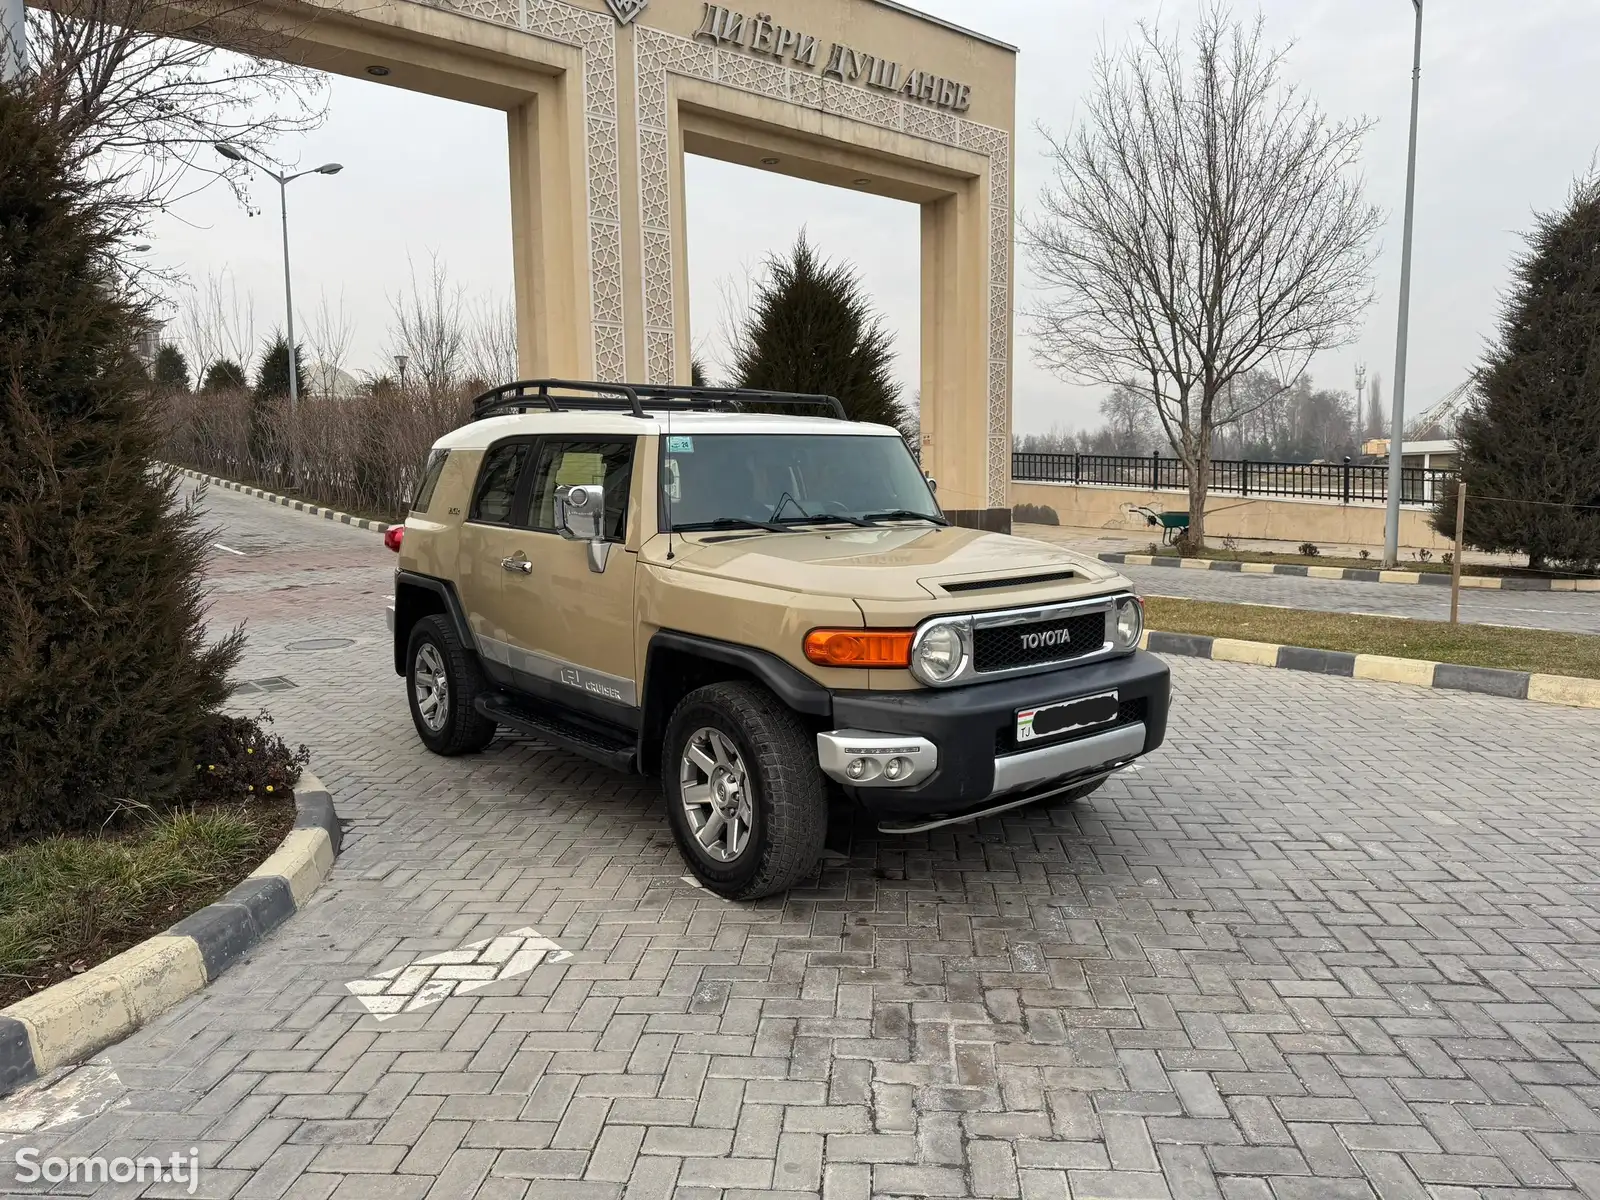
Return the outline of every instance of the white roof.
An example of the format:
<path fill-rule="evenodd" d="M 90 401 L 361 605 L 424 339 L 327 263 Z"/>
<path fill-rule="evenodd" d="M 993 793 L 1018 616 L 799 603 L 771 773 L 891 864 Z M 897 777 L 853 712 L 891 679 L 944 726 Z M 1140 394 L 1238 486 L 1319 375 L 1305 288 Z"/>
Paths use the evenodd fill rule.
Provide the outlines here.
<path fill-rule="evenodd" d="M 889 426 L 841 421 L 828 418 L 751 413 L 691 412 L 655 412 L 642 419 L 616 411 L 566 411 L 555 413 L 534 410 L 524 414 L 496 417 L 469 423 L 438 440 L 439 449 L 481 449 L 505 437 L 540 434 L 650 436 L 666 433 L 692 435 L 724 434 L 862 436 L 901 436 Z"/>

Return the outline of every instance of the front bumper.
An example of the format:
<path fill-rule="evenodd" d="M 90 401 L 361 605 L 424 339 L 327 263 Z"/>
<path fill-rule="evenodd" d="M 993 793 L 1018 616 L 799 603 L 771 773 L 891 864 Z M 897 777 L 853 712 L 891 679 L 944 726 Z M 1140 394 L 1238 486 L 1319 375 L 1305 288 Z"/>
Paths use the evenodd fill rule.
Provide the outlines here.
<path fill-rule="evenodd" d="M 937 769 L 911 787 L 851 787 L 847 779 L 839 780 L 874 815 L 893 818 L 950 815 L 990 806 L 999 798 L 1056 790 L 1078 778 L 1087 781 L 1159 747 L 1164 739 L 1170 701 L 1170 673 L 1164 662 L 1142 651 L 1129 656 L 1012 679 L 945 690 L 926 689 L 900 692 L 836 692 L 832 700 L 835 725 L 856 735 L 867 733 L 924 739 L 936 749 Z M 1120 708 L 1118 722 L 1030 749 L 1019 749 L 1015 741 L 1016 712 L 1021 709 L 1113 691 L 1117 691 Z"/>

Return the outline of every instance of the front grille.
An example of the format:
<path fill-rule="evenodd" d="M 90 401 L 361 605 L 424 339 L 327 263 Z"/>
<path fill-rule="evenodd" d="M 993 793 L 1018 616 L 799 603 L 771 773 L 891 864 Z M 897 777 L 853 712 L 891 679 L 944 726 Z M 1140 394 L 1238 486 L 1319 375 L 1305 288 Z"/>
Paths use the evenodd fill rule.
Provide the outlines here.
<path fill-rule="evenodd" d="M 974 632 L 974 669 L 980 674 L 1073 660 L 1102 651 L 1106 640 L 1107 615 L 1103 610 L 1052 621 L 976 628 Z M 1066 644 L 1048 642 L 1049 634 L 1066 633 Z M 1027 636 L 1044 634 L 1047 638 L 1032 646 L 1027 644 Z"/>
<path fill-rule="evenodd" d="M 1018 746 L 1014 720 L 997 728 L 995 736 L 995 755 L 1002 756 L 1017 753 L 1019 749 L 1036 750 L 1052 745 L 1073 741 L 1079 738 L 1097 735 L 1130 724 L 1144 722 L 1146 718 L 1146 698 L 1122 700 L 1115 723 L 1073 733 L 1072 735 L 1028 744 L 1024 747 Z"/>

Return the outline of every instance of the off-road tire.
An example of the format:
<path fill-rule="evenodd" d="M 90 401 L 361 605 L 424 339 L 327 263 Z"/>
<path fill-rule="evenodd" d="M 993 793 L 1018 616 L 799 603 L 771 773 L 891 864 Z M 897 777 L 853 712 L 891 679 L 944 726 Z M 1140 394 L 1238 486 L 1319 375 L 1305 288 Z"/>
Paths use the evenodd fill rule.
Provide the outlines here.
<path fill-rule="evenodd" d="M 1103 787 L 1111 776 L 1107 776 L 1092 783 L 1052 797 L 1047 803 L 1051 804 L 1073 804 L 1086 799 Z"/>
<path fill-rule="evenodd" d="M 419 738 L 430 751 L 441 756 L 452 757 L 478 752 L 489 744 L 497 732 L 497 724 L 477 711 L 475 701 L 489 686 L 475 656 L 463 646 L 452 624 L 444 616 L 432 615 L 419 619 L 411 631 L 408 644 L 406 686 L 409 706 Z M 419 707 L 416 683 L 419 656 L 425 646 L 431 646 L 442 661 L 447 685 L 445 700 L 446 714 L 441 728 L 431 730 Z"/>
<path fill-rule="evenodd" d="M 767 689 L 748 682 L 724 682 L 701 688 L 681 700 L 668 723 L 662 754 L 662 785 L 671 829 L 692 872 L 708 889 L 731 900 L 754 900 L 786 890 L 811 875 L 820 860 L 827 830 L 828 803 L 824 777 L 817 764 L 815 735 Z M 680 794 L 680 766 L 687 741 L 701 728 L 717 728 L 734 742 L 750 776 L 753 793 L 751 832 L 745 850 L 727 864 L 710 858 L 695 839 Z"/>

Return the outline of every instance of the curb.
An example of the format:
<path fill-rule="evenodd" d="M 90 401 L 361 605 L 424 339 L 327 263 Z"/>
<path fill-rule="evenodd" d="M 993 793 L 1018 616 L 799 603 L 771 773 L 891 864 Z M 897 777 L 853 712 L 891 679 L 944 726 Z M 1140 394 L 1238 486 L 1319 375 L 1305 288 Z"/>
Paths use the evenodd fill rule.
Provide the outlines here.
<path fill-rule="evenodd" d="M 1600 680 L 1456 665 L 1421 660 L 1242 641 L 1219 637 L 1146 631 L 1140 645 L 1151 652 L 1309 672 L 1329 676 L 1398 683 L 1443 690 L 1463 691 L 1565 706 L 1600 709 Z"/>
<path fill-rule="evenodd" d="M 1173 555 L 1148 555 L 1106 552 L 1097 556 L 1106 563 L 1324 579 L 1451 587 L 1451 575 L 1440 572 L 1364 569 L 1181 558 Z M 1516 591 L 1600 591 L 1600 579 L 1554 579 L 1464 575 L 1460 581 L 1463 588 Z"/>
<path fill-rule="evenodd" d="M 186 477 L 262 499 L 281 506 L 339 523 L 383 534 L 391 528 L 390 524 L 353 516 L 346 513 L 277 494 L 230 480 L 159 461 L 156 465 L 179 472 Z"/>
<path fill-rule="evenodd" d="M 303 906 L 330 871 L 342 844 L 342 834 L 330 794 L 315 776 L 304 772 L 296 791 L 297 814 L 293 830 L 255 871 L 218 901 L 181 920 L 171 928 L 69 980 L 65 980 L 0 1010 L 0 1097 L 30 1081 L 115 1043 L 207 986 Z"/>

